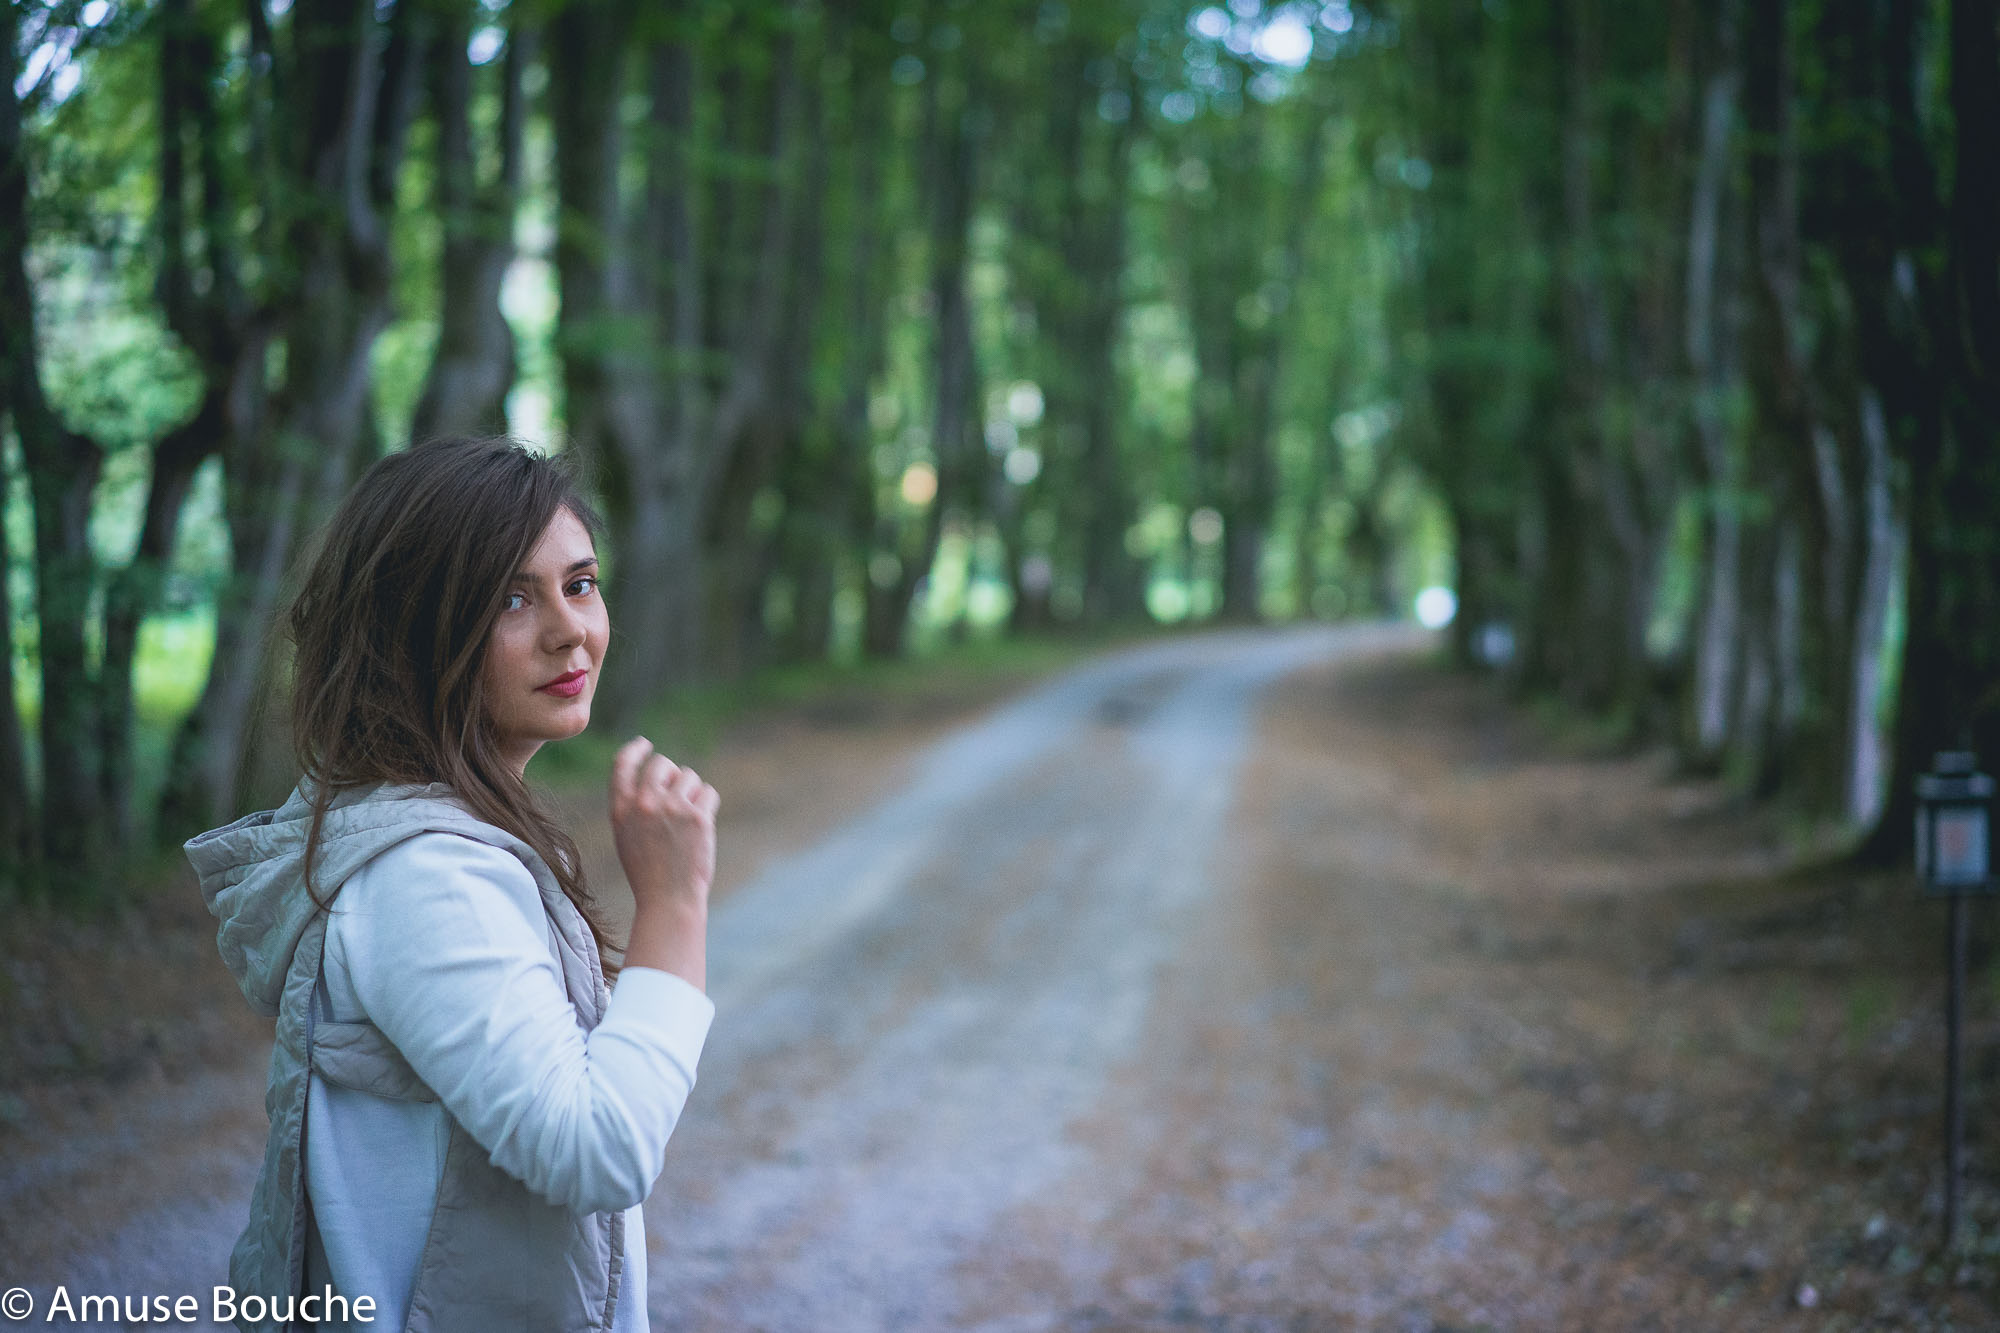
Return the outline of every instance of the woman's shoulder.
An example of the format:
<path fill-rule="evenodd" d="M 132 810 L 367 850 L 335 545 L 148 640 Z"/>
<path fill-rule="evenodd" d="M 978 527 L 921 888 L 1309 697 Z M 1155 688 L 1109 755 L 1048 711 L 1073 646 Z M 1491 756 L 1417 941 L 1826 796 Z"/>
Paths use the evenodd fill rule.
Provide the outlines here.
<path fill-rule="evenodd" d="M 490 900 L 497 896 L 540 915 L 540 895 L 533 873 L 514 852 L 467 830 L 427 829 L 414 832 L 379 851 L 350 875 L 335 903 L 336 912 L 344 902 L 352 910 L 383 905 L 387 899 L 406 909 L 413 901 L 429 899 Z"/>
<path fill-rule="evenodd" d="M 415 995 L 460 994 L 465 986 L 491 985 L 547 960 L 550 950 L 547 916 L 535 879 L 520 860 L 504 849 L 458 832 L 424 829 L 385 847 L 350 875 L 330 905 L 325 961 L 335 1009 L 349 1001 L 373 1022 L 389 1030 L 386 1014 Z"/>

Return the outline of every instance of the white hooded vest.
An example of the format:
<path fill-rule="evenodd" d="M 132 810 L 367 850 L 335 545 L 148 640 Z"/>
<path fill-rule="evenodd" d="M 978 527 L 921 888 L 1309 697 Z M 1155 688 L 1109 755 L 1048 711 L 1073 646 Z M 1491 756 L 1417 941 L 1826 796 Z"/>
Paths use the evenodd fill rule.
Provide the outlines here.
<path fill-rule="evenodd" d="M 369 1022 L 335 1022 L 316 1004 L 329 918 L 307 893 L 301 870 L 312 810 L 303 784 L 280 809 L 253 814 L 184 844 L 218 929 L 219 951 L 254 1009 L 277 1020 L 266 1103 L 272 1125 L 247 1227 L 230 1258 L 231 1285 L 238 1294 L 282 1299 L 300 1294 L 304 1281 L 306 1224 L 304 1136 L 310 1079 L 398 1100 L 437 1101 L 393 1045 Z M 576 1213 L 543 1199 L 493 1164 L 484 1148 L 453 1118 L 436 1202 L 404 1325 L 417 1333 L 490 1333 L 508 1327 L 576 1333 L 613 1327 L 624 1257 L 624 1216 L 618 1212 Z M 443 784 L 382 786 L 337 795 L 323 822 L 312 878 L 324 896 L 380 853 L 422 833 L 451 833 L 509 852 L 528 869 L 539 890 L 565 992 L 585 1033 L 603 1019 L 609 996 L 591 931 L 537 854 L 515 836 L 470 816 Z M 495 1307 L 498 1292 L 507 1292 L 505 1309 Z M 269 1320 L 245 1328 L 276 1329 Z"/>

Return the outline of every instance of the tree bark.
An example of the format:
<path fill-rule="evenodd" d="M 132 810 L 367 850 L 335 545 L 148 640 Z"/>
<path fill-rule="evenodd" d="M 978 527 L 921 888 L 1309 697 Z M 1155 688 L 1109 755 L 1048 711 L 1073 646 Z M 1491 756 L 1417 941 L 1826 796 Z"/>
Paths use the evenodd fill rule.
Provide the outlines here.
<path fill-rule="evenodd" d="M 1906 537 L 1897 515 L 1891 477 L 1891 444 L 1881 396 L 1871 385 L 1859 389 L 1862 440 L 1866 449 L 1866 470 L 1860 502 L 1864 525 L 1865 555 L 1857 572 L 1851 675 L 1848 683 L 1846 731 L 1850 739 L 1843 812 L 1850 823 L 1864 830 L 1870 829 L 1882 806 L 1889 762 L 1878 713 L 1887 654 L 1886 635 L 1888 618 Z"/>
<path fill-rule="evenodd" d="M 1209 155 L 1216 176 L 1206 207 L 1190 210 L 1188 287 L 1199 377 L 1194 429 L 1198 493 L 1223 516 L 1221 617 L 1249 622 L 1261 616 L 1259 572 L 1263 547 L 1276 508 L 1275 425 L 1285 337 L 1305 229 L 1316 207 L 1323 173 L 1323 118 L 1309 115 L 1293 152 L 1302 158 L 1297 181 L 1280 193 L 1271 170 L 1274 109 L 1246 110 Z M 1246 304 L 1257 312 L 1246 322 Z"/>
<path fill-rule="evenodd" d="M 1142 579 L 1124 544 L 1135 506 L 1127 470 L 1120 457 L 1118 376 L 1116 354 L 1125 304 L 1122 287 L 1127 253 L 1127 219 L 1132 146 L 1144 107 L 1143 90 L 1136 70 L 1128 64 L 1125 90 L 1129 114 L 1109 132 L 1104 150 L 1105 196 L 1084 214 L 1096 220 L 1093 250 L 1097 279 L 1091 284 L 1085 336 L 1092 391 L 1084 418 L 1084 473 L 1091 503 L 1083 532 L 1083 620 L 1094 625 L 1144 615 Z"/>
<path fill-rule="evenodd" d="M 801 651 L 820 654 L 830 649 L 840 568 L 858 564 L 864 610 L 876 597 L 868 572 L 876 522 L 873 432 L 869 417 L 872 386 L 885 356 L 885 273 L 883 236 L 888 225 L 884 166 L 889 129 L 887 40 L 865 24 L 837 19 L 848 60 L 845 191 L 851 230 L 844 267 L 844 336 L 838 340 L 841 387 L 831 415 L 827 482 L 817 493 L 817 513 L 827 535 L 827 546 L 796 594 Z"/>
<path fill-rule="evenodd" d="M 774 359 L 773 393 L 768 418 L 772 440 L 768 453 L 750 448 L 761 479 L 775 479 L 782 506 L 775 532 L 754 535 L 743 583 L 734 603 L 738 621 L 739 660 L 749 667 L 762 665 L 781 649 L 769 635 L 765 614 L 770 585 L 782 572 L 793 598 L 792 625 L 782 649 L 790 657 L 802 655 L 797 633 L 800 592 L 811 588 L 819 605 L 811 631 L 824 655 L 831 580 L 813 571 L 829 567 L 832 550 L 822 496 L 835 470 L 827 457 L 827 437 L 815 399 L 813 372 L 825 285 L 827 205 L 831 171 L 825 87 L 811 62 L 801 87 L 801 171 L 797 212 L 789 258 L 791 290 L 785 323 Z"/>
<path fill-rule="evenodd" d="M 590 0 L 565 7 L 550 26 L 550 110 L 555 147 L 559 217 L 555 255 L 562 300 L 558 335 L 569 446 L 596 464 L 613 540 L 608 590 L 623 630 L 607 663 L 607 683 L 622 682 L 608 703 L 616 726 L 626 727 L 637 704 L 670 678 L 688 675 L 687 650 L 694 637 L 692 614 L 700 605 L 700 539 L 662 494 L 660 443 L 667 406 L 643 350 L 657 336 L 649 299 L 660 281 L 642 243 L 636 244 L 622 201 L 621 162 L 627 150 L 619 106 L 629 84 L 635 10 L 620 0 Z M 684 40 L 662 41 L 652 52 L 656 130 L 666 142 L 659 151 L 690 152 L 693 60 Z M 661 82 L 669 71 L 681 76 L 685 119 L 662 106 Z M 676 235 L 664 258 L 675 275 L 685 274 L 692 243 Z M 663 188 L 657 168 L 648 188 Z"/>
<path fill-rule="evenodd" d="M 1742 491 L 1739 456 L 1724 414 L 1732 374 L 1723 354 L 1725 331 L 1723 265 L 1724 223 L 1733 123 L 1740 80 L 1736 3 L 1725 0 L 1717 17 L 1713 64 L 1703 91 L 1699 151 L 1689 213 L 1684 311 L 1685 353 L 1692 391 L 1693 459 L 1703 483 L 1705 536 L 1693 660 L 1690 731 L 1685 758 L 1695 771 L 1714 771 L 1720 767 L 1732 727 L 1731 705 L 1742 652 L 1741 595 Z"/>
<path fill-rule="evenodd" d="M 670 30 L 649 43 L 647 67 L 655 123 L 647 153 L 643 216 L 637 229 L 623 216 L 619 186 L 618 96 L 625 76 L 605 76 L 604 52 L 621 51 L 633 32 L 627 7 L 586 3 L 567 8 L 555 23 L 552 69 L 562 225 L 557 261 L 563 290 L 562 346 L 571 440 L 601 465 L 620 578 L 651 593 L 621 602 L 625 666 L 609 677 L 606 704 L 617 726 L 629 725 L 662 684 L 698 673 L 706 573 L 703 538 L 748 423 L 769 395 L 770 362 L 783 314 L 792 207 L 788 178 L 798 108 L 791 33 L 782 31 L 773 44 L 766 154 L 773 167 L 758 193 L 763 208 L 750 259 L 751 281 L 726 347 L 709 347 L 705 303 L 717 266 L 739 258 L 724 246 L 708 244 L 699 228 L 701 186 L 694 157 L 696 66 L 691 36 Z M 725 365 L 718 385 L 709 366 Z"/>
<path fill-rule="evenodd" d="M 0 883 L 19 882 L 35 859 L 36 804 L 29 785 L 23 731 L 16 703 L 17 689 L 14 672 L 13 612 L 10 589 L 11 551 L 0 529 L 0 791 L 14 793 L 15 797 L 0 802 Z M 0 503 L 9 488 L 5 468 L 0 468 Z"/>
<path fill-rule="evenodd" d="M 1805 260 L 1799 213 L 1800 179 L 1795 58 L 1785 0 L 1749 0 L 1745 37 L 1747 117 L 1751 140 L 1749 175 L 1753 252 L 1748 380 L 1752 398 L 1754 455 L 1769 462 L 1766 481 L 1779 527 L 1781 576 L 1787 579 L 1779 624 L 1796 628 L 1796 641 L 1779 639 L 1779 769 L 1794 780 L 1808 808 L 1823 812 L 1837 804 L 1842 747 L 1829 722 L 1845 715 L 1826 683 L 1841 674 L 1838 658 L 1847 609 L 1837 594 L 1844 585 L 1845 532 L 1837 517 L 1843 505 L 1838 468 L 1825 464 L 1827 422 L 1804 352 Z"/>
<path fill-rule="evenodd" d="M 443 220 L 440 329 L 436 350 L 412 423 L 413 438 L 506 431 L 506 399 L 515 379 L 515 341 L 500 304 L 502 285 L 515 254 L 511 228 L 521 183 L 522 137 L 526 113 L 521 74 L 532 59 L 533 33 L 516 19 L 503 59 L 498 174 L 489 182 L 480 182 L 470 113 L 474 76 L 467 52 L 472 26 L 472 5 L 459 3 L 444 11 L 428 53 L 430 96 L 437 128 L 437 201 Z"/>
<path fill-rule="evenodd" d="M 48 880 L 66 890 L 87 882 L 89 868 L 104 849 L 99 836 L 102 806 L 97 746 L 100 706 L 88 664 L 87 615 L 96 568 L 88 536 L 90 505 L 103 454 L 96 442 L 66 429 L 48 402 L 41 382 L 33 291 L 27 272 L 29 187 L 19 105 L 13 91 L 17 77 L 18 10 L 11 5 L 0 24 L 0 73 L 5 79 L 5 95 L 0 97 L 0 389 L 20 445 L 33 501 L 42 698 L 40 732 L 43 780 L 40 841 Z"/>
<path fill-rule="evenodd" d="M 370 350 L 389 317 L 389 226 L 396 176 L 419 85 L 425 16 L 414 0 L 394 5 L 383 22 L 370 0 L 299 0 L 291 14 L 290 45 L 280 49 L 252 5 L 251 42 L 272 114 L 267 127 L 253 116 L 253 144 L 269 133 L 268 177 L 260 183 L 276 222 L 260 239 L 266 282 L 253 323 L 284 339 L 285 382 L 265 408 L 260 354 L 231 389 L 232 417 L 241 421 L 225 451 L 225 512 L 237 561 L 231 585 L 219 599 L 216 654 L 202 698 L 177 743 L 174 768 L 195 778 L 190 788 L 173 794 L 165 814 L 180 824 L 216 821 L 235 811 L 246 796 L 279 797 L 293 765 L 282 732 L 275 631 L 285 577 L 299 538 L 331 510 L 374 432 L 370 411 Z"/>
<path fill-rule="evenodd" d="M 183 509 L 198 469 L 216 450 L 224 428 L 222 394 L 211 389 L 193 418 L 155 444 L 141 532 L 131 561 L 111 577 L 106 595 L 103 656 L 99 680 L 102 703 L 99 742 L 103 801 L 118 848 L 140 847 L 150 831 L 141 827 L 134 791 L 133 746 L 135 724 L 134 671 L 139 629 L 143 619 L 160 601 Z"/>
<path fill-rule="evenodd" d="M 20 882 L 37 857 L 36 835 L 36 803 L 29 784 L 23 731 L 17 705 L 17 688 L 13 668 L 13 611 L 9 589 L 11 557 L 0 540 L 0 628 L 6 632 L 0 638 L 0 649 L 4 649 L 4 660 L 0 660 L 0 690 L 5 690 L 4 709 L 0 709 L 0 788 L 18 794 L 0 810 L 0 882 Z"/>
<path fill-rule="evenodd" d="M 1604 78 L 1597 7 L 1581 2 L 1570 4 L 1563 106 L 1562 153 L 1564 235 L 1562 312 L 1576 475 L 1572 483 L 1582 501 L 1576 515 L 1598 534 L 1582 586 L 1588 631 L 1578 643 L 1568 690 L 1586 707 L 1622 713 L 1633 723 L 1641 719 L 1645 682 L 1645 629 L 1651 618 L 1658 541 L 1656 505 L 1649 504 L 1637 460 L 1643 427 L 1619 421 L 1610 409 L 1616 397 L 1632 394 L 1634 385 L 1619 382 L 1619 361 L 1641 361 L 1630 346 L 1620 348 L 1605 273 L 1608 245 L 1598 218 L 1599 84 Z M 1638 342 L 1638 332 L 1627 328 L 1625 343 Z"/>
<path fill-rule="evenodd" d="M 1745 527 L 1742 572 L 1744 593 L 1741 657 L 1730 711 L 1734 721 L 1727 763 L 1749 795 L 1760 798 L 1775 792 L 1781 770 L 1779 735 L 1781 730 L 1780 631 L 1783 610 L 1780 604 L 1781 554 L 1777 520 L 1767 516 Z"/>
<path fill-rule="evenodd" d="M 1948 264 L 1939 302 L 1939 364 L 1944 410 L 1934 436 L 1914 438 L 1909 454 L 1910 498 L 1907 637 L 1896 728 L 1896 763 L 1884 816 L 1865 851 L 1874 860 L 1899 859 L 1908 849 L 1910 787 L 1938 750 L 1970 744 L 1990 771 L 2000 751 L 2000 603 L 2000 553 L 1991 537 L 1993 515 L 2000 510 L 2000 459 L 1992 444 L 2000 428 L 2000 187 L 1990 167 L 2000 156 L 2000 8 L 1991 0 L 1964 0 L 1951 6 L 1949 97 L 1954 122 L 1952 188 L 1943 216 Z M 1916 149 L 1905 147 L 1904 180 L 1925 175 Z"/>
<path fill-rule="evenodd" d="M 167 0 L 162 4 L 160 222 L 162 259 L 156 288 L 168 325 L 199 362 L 207 385 L 199 417 L 216 419 L 210 449 L 223 455 L 226 477 L 252 475 L 260 463 L 268 424 L 268 385 L 264 358 L 276 321 L 250 297 L 236 238 L 237 199 L 223 157 L 229 150 L 214 97 L 219 43 L 188 0 Z M 200 701 L 181 726 L 160 797 L 156 823 L 163 840 L 176 841 L 214 822 L 225 806 L 210 779 L 206 755 L 215 730 L 228 716 L 219 705 L 218 672 L 213 664 Z M 268 30 L 257 22 L 262 7 L 252 7 L 253 87 L 249 97 L 252 171 L 271 189 L 277 188 L 269 125 L 274 80 Z M 240 579 L 234 578 L 220 591 L 214 664 L 232 663 L 245 630 L 234 609 L 241 601 Z M 195 288 L 185 218 L 187 141 L 191 136 L 198 183 L 205 290 Z M 274 230 L 266 208 L 257 238 L 266 249 Z M 172 536 L 161 529 L 155 536 L 170 553 Z M 247 563 L 239 546 L 238 571 Z M 232 523 L 232 540 L 242 540 Z"/>
<path fill-rule="evenodd" d="M 767 663 L 774 649 L 765 615 L 769 585 L 782 566 L 794 569 L 825 557 L 809 514 L 819 498 L 805 487 L 816 487 L 821 473 L 813 427 L 812 369 L 824 282 L 825 212 L 829 174 L 824 87 L 815 62 L 806 58 L 797 75 L 798 179 L 788 238 L 785 311 L 770 358 L 769 390 L 764 404 L 753 414 L 737 451 L 734 485 L 741 488 L 743 502 L 732 520 L 711 514 L 710 531 L 728 578 L 718 610 L 726 644 L 735 645 L 729 672 L 737 675 Z M 750 522 L 758 493 L 775 484 L 781 507 L 776 526 L 765 530 Z M 794 515 L 805 516 L 804 531 L 795 531 Z"/>
<path fill-rule="evenodd" d="M 977 378 L 966 278 L 979 152 L 978 124 L 986 114 L 969 73 L 947 92 L 945 73 L 931 74 L 921 160 L 926 164 L 930 254 L 929 289 L 934 317 L 932 358 L 931 448 L 938 484 L 912 542 L 901 547 L 898 575 L 869 610 L 866 649 L 871 656 L 895 657 L 903 653 L 909 616 L 934 562 L 948 513 L 970 509 L 978 497 L 985 452 L 976 434 L 978 397 Z"/>
<path fill-rule="evenodd" d="M 1889 6 L 1880 36 L 1869 44 L 1879 63 L 1883 106 L 1884 195 L 1890 207 L 1889 245 L 1874 267 L 1880 318 L 1870 318 L 1865 304 L 1856 324 L 1864 335 L 1863 354 L 1883 398 L 1893 455 L 1906 465 L 1896 521 L 1907 538 L 1903 553 L 1906 634 L 1881 807 L 1856 856 L 1865 863 L 1905 864 L 1910 856 L 1915 777 L 1928 768 L 1936 741 L 1949 733 L 1938 725 L 1934 623 L 1938 587 L 1936 479 L 1952 373 L 1950 321 L 1945 312 L 1948 275 L 1939 278 L 1921 257 L 1947 248 L 1943 201 L 1924 131 L 1916 81 L 1917 13 L 1912 6 Z"/>

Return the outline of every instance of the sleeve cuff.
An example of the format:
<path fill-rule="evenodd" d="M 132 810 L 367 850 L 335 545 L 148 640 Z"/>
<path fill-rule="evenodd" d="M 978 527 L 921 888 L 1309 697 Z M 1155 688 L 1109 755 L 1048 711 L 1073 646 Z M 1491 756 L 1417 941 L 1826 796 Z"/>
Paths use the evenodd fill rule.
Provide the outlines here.
<path fill-rule="evenodd" d="M 626 966 L 617 975 L 603 1023 L 630 1031 L 642 1031 L 652 1035 L 692 1077 L 716 1009 L 712 1000 L 697 987 L 675 974 L 649 967 Z"/>

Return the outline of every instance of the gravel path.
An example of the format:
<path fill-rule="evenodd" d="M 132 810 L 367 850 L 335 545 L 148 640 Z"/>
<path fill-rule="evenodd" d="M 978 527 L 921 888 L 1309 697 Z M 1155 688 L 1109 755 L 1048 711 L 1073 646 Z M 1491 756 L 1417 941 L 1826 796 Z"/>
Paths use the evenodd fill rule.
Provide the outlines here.
<path fill-rule="evenodd" d="M 910 786 L 808 853 L 772 868 L 728 904 L 716 922 L 711 968 L 720 1012 L 698 1090 L 652 1204 L 654 1325 L 665 1328 L 862 1330 L 953 1328 L 966 1320 L 960 1266 L 991 1248 L 1004 1217 L 1062 1183 L 1090 1179 L 1097 1163 L 1065 1130 L 1103 1096 L 1112 1072 L 1132 1057 L 1165 964 L 1201 965 L 1185 956 L 1189 912 L 1216 892 L 1232 841 L 1227 821 L 1260 687 L 1302 665 L 1410 639 L 1374 630 L 1215 635 L 1117 655 L 1034 691 L 935 748 Z"/>

